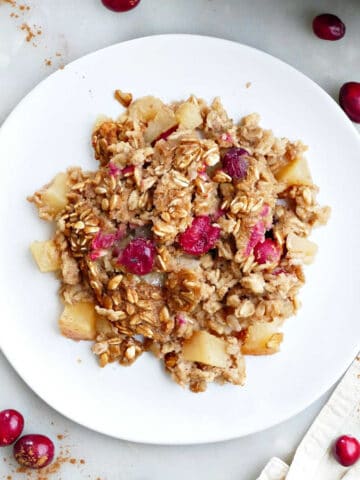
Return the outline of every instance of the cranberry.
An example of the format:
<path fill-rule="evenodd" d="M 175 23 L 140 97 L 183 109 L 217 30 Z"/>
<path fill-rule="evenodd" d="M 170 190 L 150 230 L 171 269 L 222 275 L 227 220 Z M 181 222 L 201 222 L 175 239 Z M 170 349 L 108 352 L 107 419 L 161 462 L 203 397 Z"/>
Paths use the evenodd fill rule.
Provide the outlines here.
<path fill-rule="evenodd" d="M 51 463 L 54 457 L 55 448 L 53 443 L 47 436 L 36 434 L 30 434 L 22 437 L 14 444 L 14 454 L 15 458 L 20 465 L 36 469 L 45 467 Z"/>
<path fill-rule="evenodd" d="M 350 466 L 356 463 L 360 457 L 360 445 L 359 441 L 355 438 L 347 435 L 343 435 L 338 438 L 335 443 L 333 449 L 333 453 L 335 457 L 340 464 L 344 466 Z"/>
<path fill-rule="evenodd" d="M 19 437 L 22 432 L 24 425 L 24 421 L 23 417 L 20 413 L 15 410 L 8 409 L 0 412 L 0 446 L 7 446 L 11 444 Z"/>
<path fill-rule="evenodd" d="M 234 179 L 238 180 L 242 180 L 246 177 L 248 166 L 248 162 L 245 157 L 249 153 L 244 149 L 235 147 L 228 150 L 224 156 L 222 160 L 223 170 L 230 176 Z"/>
<path fill-rule="evenodd" d="M 140 2 L 140 0 L 101 0 L 104 6 L 113 11 L 118 12 L 124 12 L 132 9 L 136 7 Z"/>
<path fill-rule="evenodd" d="M 355 122 L 360 123 L 360 82 L 348 82 L 343 85 L 340 90 L 339 95 L 339 99 L 340 105 L 351 120 Z"/>
<path fill-rule="evenodd" d="M 273 240 L 268 238 L 254 246 L 254 255 L 255 259 L 258 264 L 264 264 L 269 262 L 274 263 L 279 261 L 281 256 L 281 250 L 278 244 Z"/>
<path fill-rule="evenodd" d="M 184 252 L 193 255 L 200 255 L 206 253 L 213 248 L 220 235 L 220 228 L 212 225 L 210 217 L 206 216 L 199 216 L 194 219 L 191 225 L 185 231 L 185 232 L 179 235 L 179 242 Z"/>
<path fill-rule="evenodd" d="M 336 16 L 332 14 L 322 14 L 315 17 L 312 24 L 314 33 L 321 39 L 333 41 L 341 39 L 345 34 L 346 28 L 343 22 Z"/>
<path fill-rule="evenodd" d="M 125 267 L 128 272 L 138 275 L 144 275 L 150 273 L 154 265 L 156 250 L 154 243 L 150 240 L 143 238 L 134 238 L 119 255 L 118 262 Z"/>
<path fill-rule="evenodd" d="M 245 249 L 245 256 L 249 256 L 252 250 L 259 242 L 263 242 L 265 239 L 265 234 L 266 228 L 264 222 L 261 220 L 257 222 L 257 224 L 252 228 L 251 232 L 250 237 Z"/>
<path fill-rule="evenodd" d="M 91 246 L 93 250 L 104 249 L 110 248 L 114 243 L 116 239 L 116 234 L 112 233 L 104 233 L 100 231 L 95 235 L 95 236 L 92 241 Z"/>

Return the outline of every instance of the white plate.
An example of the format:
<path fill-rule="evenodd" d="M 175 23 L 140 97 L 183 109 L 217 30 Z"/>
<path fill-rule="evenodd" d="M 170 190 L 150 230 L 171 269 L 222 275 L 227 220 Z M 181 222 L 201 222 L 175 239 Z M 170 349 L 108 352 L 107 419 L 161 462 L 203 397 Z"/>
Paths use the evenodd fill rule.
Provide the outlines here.
<path fill-rule="evenodd" d="M 295 414 L 315 400 L 338 379 L 359 349 L 360 323 L 358 318 L 360 259 L 358 248 L 360 208 L 358 181 L 360 177 L 360 140 L 355 129 L 332 99 L 314 83 L 292 68 L 267 54 L 242 45 L 219 39 L 184 35 L 167 35 L 139 39 L 113 46 L 84 57 L 46 79 L 21 102 L 1 128 L 0 138 L 1 177 L 0 212 L 2 225 L 0 239 L 2 263 L 0 271 L 1 347 L 13 366 L 33 390 L 49 404 L 68 417 L 90 428 L 119 438 L 150 443 L 179 444 L 216 441 L 240 436 L 266 428 Z M 133 92 L 135 97 L 152 93 L 168 100 L 182 99 L 193 93 L 210 100 L 217 95 L 221 96 L 225 106 L 235 119 L 254 111 L 261 112 L 263 126 L 273 129 L 277 135 L 303 139 L 310 147 L 308 156 L 315 181 L 321 186 L 320 202 L 331 204 L 333 211 L 329 226 L 317 230 L 314 236 L 320 247 L 316 263 L 308 268 L 306 285 L 301 294 L 303 306 L 298 315 L 287 322 L 282 352 L 274 357 L 247 358 L 248 379 L 245 387 L 211 385 L 206 393 L 196 395 L 181 389 L 166 376 L 158 361 L 146 354 L 130 369 L 113 364 L 104 369 L 98 369 L 87 342 L 77 343 L 65 339 L 58 333 L 57 320 L 61 308 L 57 295 L 57 282 L 52 274 L 41 274 L 33 263 L 28 247 L 33 239 L 47 239 L 50 229 L 38 219 L 34 208 L 24 199 L 58 172 L 71 165 L 80 165 L 87 169 L 96 169 L 89 142 L 91 127 L 98 114 L 118 115 L 122 109 L 112 96 L 115 88 Z"/>

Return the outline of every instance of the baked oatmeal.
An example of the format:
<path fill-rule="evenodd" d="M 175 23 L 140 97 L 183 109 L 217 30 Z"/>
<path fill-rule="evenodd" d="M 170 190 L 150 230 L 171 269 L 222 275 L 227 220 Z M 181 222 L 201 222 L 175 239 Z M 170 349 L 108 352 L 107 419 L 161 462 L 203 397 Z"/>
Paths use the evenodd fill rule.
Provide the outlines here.
<path fill-rule="evenodd" d="M 266 355 L 278 352 L 283 336 L 280 330 L 284 320 L 295 314 L 300 305 L 297 295 L 304 282 L 303 265 L 312 262 L 318 247 L 307 238 L 314 226 L 326 223 L 331 209 L 317 205 L 318 187 L 313 183 L 304 153 L 307 148 L 300 142 L 277 137 L 259 126 L 259 116 L 251 113 L 236 124 L 228 116 L 218 97 L 210 105 L 192 95 L 187 101 L 165 104 L 160 99 L 149 96 L 133 101 L 131 94 L 116 90 L 116 97 L 126 109 L 118 120 L 104 119 L 97 123 L 92 134 L 92 144 L 99 169 L 90 172 L 74 167 L 59 175 L 28 199 L 37 206 L 40 218 L 55 224 L 55 234 L 51 240 L 32 243 L 31 250 L 41 271 L 57 271 L 61 285 L 59 294 L 65 306 L 59 321 L 60 331 L 71 339 L 95 341 L 92 348 L 102 367 L 111 361 L 130 366 L 144 351 L 150 351 L 162 361 L 174 380 L 196 392 L 205 391 L 208 382 L 245 384 L 245 355 Z"/>

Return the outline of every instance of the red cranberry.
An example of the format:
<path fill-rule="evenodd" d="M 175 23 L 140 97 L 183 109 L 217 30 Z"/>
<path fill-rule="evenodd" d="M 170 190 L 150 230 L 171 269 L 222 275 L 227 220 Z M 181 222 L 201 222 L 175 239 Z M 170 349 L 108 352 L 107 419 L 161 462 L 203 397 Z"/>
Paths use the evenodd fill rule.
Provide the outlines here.
<path fill-rule="evenodd" d="M 132 9 L 136 7 L 140 2 L 140 0 L 101 0 L 104 6 L 113 11 L 118 12 L 124 12 Z"/>
<path fill-rule="evenodd" d="M 346 28 L 343 22 L 336 16 L 332 14 L 322 14 L 315 17 L 312 24 L 314 33 L 321 39 L 333 41 L 341 39 L 345 34 Z"/>
<path fill-rule="evenodd" d="M 36 434 L 30 434 L 22 437 L 14 444 L 14 457 L 21 466 L 37 469 L 42 468 L 50 464 L 54 457 L 55 448 L 53 443 L 47 436 Z"/>
<path fill-rule="evenodd" d="M 360 123 L 360 82 L 348 82 L 343 85 L 340 90 L 339 95 L 339 99 L 340 105 L 351 120 L 357 123 Z"/>
<path fill-rule="evenodd" d="M 116 239 L 116 234 L 114 233 L 104 233 L 100 230 L 95 236 L 92 241 L 91 246 L 93 250 L 106 249 L 111 247 L 114 243 Z"/>
<path fill-rule="evenodd" d="M 199 216 L 194 219 L 191 225 L 185 231 L 185 232 L 179 235 L 179 243 L 184 252 L 193 255 L 199 255 L 207 253 L 211 249 L 213 248 L 220 235 L 220 227 L 212 225 L 210 217 L 206 216 Z"/>
<path fill-rule="evenodd" d="M 360 445 L 359 441 L 355 438 L 347 435 L 343 435 L 338 438 L 335 443 L 333 449 L 333 453 L 335 457 L 340 464 L 344 466 L 350 466 L 356 463 L 360 457 Z"/>
<path fill-rule="evenodd" d="M 19 437 L 22 432 L 24 425 L 24 418 L 20 413 L 15 410 L 9 409 L 0 412 L 0 446 L 7 446 L 11 444 Z"/>
<path fill-rule="evenodd" d="M 119 256 L 118 262 L 125 267 L 128 272 L 138 275 L 144 275 L 150 273 L 153 268 L 156 254 L 156 247 L 152 241 L 144 238 L 135 238 L 129 243 Z"/>
<path fill-rule="evenodd" d="M 237 180 L 241 180 L 245 178 L 247 173 L 248 166 L 248 162 L 246 158 L 248 152 L 244 149 L 235 147 L 228 150 L 224 156 L 222 160 L 223 169 L 228 175 Z"/>
<path fill-rule="evenodd" d="M 254 255 L 255 259 L 258 264 L 272 263 L 279 262 L 281 255 L 281 250 L 278 244 L 273 240 L 268 238 L 263 242 L 255 245 L 254 250 Z"/>
<path fill-rule="evenodd" d="M 265 234 L 266 228 L 264 222 L 261 220 L 259 220 L 252 229 L 250 235 L 250 237 L 246 246 L 245 251 L 245 256 L 249 256 L 252 250 L 259 242 L 263 242 L 265 238 Z"/>

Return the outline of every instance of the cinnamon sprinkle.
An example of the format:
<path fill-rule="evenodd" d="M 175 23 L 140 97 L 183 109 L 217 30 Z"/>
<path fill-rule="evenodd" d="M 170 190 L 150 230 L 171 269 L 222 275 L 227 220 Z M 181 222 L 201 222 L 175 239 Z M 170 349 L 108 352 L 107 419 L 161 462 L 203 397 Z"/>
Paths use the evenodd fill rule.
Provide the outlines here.
<path fill-rule="evenodd" d="M 57 474 L 61 473 L 61 469 L 64 464 L 68 464 L 76 466 L 79 470 L 86 463 L 83 458 L 79 459 L 72 457 L 68 446 L 59 446 L 59 454 L 49 466 L 36 470 L 22 466 L 20 466 L 13 470 L 7 475 L 6 480 L 20 480 L 20 476 L 14 474 L 24 474 L 23 478 L 34 480 L 60 480 Z M 58 434 L 57 438 L 62 441 L 66 436 L 62 434 Z M 6 463 L 6 457 L 2 458 Z"/>
<path fill-rule="evenodd" d="M 34 38 L 37 36 L 42 34 L 42 32 L 40 29 L 34 30 L 35 29 L 37 28 L 35 24 L 32 29 L 27 23 L 23 23 L 19 28 L 27 33 L 26 37 L 26 41 L 29 42 Z"/>

